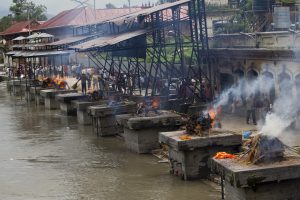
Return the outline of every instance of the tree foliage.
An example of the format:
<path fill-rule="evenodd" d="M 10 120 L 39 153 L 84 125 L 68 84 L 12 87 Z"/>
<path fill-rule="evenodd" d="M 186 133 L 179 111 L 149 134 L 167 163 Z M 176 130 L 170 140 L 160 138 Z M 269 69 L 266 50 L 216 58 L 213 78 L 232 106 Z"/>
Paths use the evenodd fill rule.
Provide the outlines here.
<path fill-rule="evenodd" d="M 37 5 L 34 3 L 30 1 L 26 0 L 13 0 L 13 1 L 10 7 L 10 11 L 12 15 L 5 16 L 0 19 L 0 32 L 4 31 L 6 29 L 12 25 L 13 21 L 27 21 L 29 18 L 30 20 L 35 19 L 40 21 L 44 21 L 48 19 L 47 18 L 45 14 L 47 9 L 44 5 Z"/>
<path fill-rule="evenodd" d="M 4 18 L 3 16 L 1 20 L 0 18 L 0 32 L 4 31 L 6 29 L 11 26 L 12 22 L 13 21 L 12 16 L 4 16 Z"/>
<path fill-rule="evenodd" d="M 27 18 L 43 21 L 47 20 L 45 13 L 47 10 L 47 8 L 43 5 L 37 5 L 34 3 L 30 1 L 24 0 L 13 0 L 13 2 L 11 6 L 10 5 L 10 10 L 12 13 L 16 21 L 25 21 L 29 19 Z"/>

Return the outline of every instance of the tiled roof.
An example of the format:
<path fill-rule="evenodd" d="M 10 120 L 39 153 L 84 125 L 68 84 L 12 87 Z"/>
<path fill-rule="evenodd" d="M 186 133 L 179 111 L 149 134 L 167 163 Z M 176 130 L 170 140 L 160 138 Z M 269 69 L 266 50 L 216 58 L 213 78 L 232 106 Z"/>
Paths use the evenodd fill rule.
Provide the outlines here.
<path fill-rule="evenodd" d="M 10 35 L 18 33 L 22 33 L 29 32 L 29 24 L 30 25 L 34 24 L 32 23 L 39 24 L 37 21 L 33 20 L 31 21 L 27 21 L 17 22 L 12 25 L 4 31 L 0 33 L 2 35 Z M 31 26 L 33 27 L 30 27 L 31 30 L 35 28 L 35 26 Z"/>
<path fill-rule="evenodd" d="M 86 24 L 95 23 L 95 22 L 102 21 L 125 15 L 131 13 L 136 12 L 141 10 L 143 8 L 130 8 L 132 9 L 127 8 L 105 9 L 96 9 L 96 12 L 93 8 L 87 7 L 80 7 L 82 8 L 78 8 L 64 11 L 37 27 L 36 30 L 40 30 L 53 28 L 67 26 L 78 26 Z"/>

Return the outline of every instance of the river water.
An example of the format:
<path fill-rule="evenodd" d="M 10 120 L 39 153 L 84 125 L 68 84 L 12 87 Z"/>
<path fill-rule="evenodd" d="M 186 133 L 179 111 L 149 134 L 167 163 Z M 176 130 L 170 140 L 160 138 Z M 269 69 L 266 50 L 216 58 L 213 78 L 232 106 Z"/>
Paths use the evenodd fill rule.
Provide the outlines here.
<path fill-rule="evenodd" d="M 168 164 L 162 164 L 154 157 L 150 155 L 138 155 L 127 150 L 123 142 L 117 138 L 97 138 L 92 132 L 91 127 L 79 126 L 76 122 L 76 117 L 68 117 L 60 115 L 59 111 L 46 111 L 43 106 L 37 107 L 33 104 L 27 104 L 24 100 L 11 96 L 6 90 L 5 83 L 0 83 L 0 190 L 0 200 L 52 200 L 56 199 L 77 200 L 156 200 L 179 200 L 183 199 L 194 200 L 203 200 L 220 199 L 219 193 L 208 181 L 198 181 L 184 182 L 177 177 L 171 176 L 168 172 L 169 168 Z"/>

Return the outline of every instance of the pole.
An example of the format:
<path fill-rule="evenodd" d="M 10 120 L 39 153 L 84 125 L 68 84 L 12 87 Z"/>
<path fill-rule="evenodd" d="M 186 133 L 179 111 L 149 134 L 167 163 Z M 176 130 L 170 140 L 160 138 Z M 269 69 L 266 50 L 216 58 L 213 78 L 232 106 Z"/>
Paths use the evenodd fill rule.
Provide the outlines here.
<path fill-rule="evenodd" d="M 130 13 L 131 11 L 131 2 L 132 1 L 128 0 L 129 8 Z"/>
<path fill-rule="evenodd" d="M 30 17 L 29 4 L 27 4 L 27 15 L 28 25 L 28 29 L 29 37 L 31 35 L 31 31 L 30 22 Z"/>

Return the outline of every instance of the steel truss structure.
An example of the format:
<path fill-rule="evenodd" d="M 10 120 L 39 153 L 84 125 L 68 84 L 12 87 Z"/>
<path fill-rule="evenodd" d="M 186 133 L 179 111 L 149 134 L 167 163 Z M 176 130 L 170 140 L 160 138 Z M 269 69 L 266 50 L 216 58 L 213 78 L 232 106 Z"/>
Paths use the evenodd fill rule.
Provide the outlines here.
<path fill-rule="evenodd" d="M 137 38 L 136 35 L 129 39 L 110 45 L 96 45 L 92 47 L 84 48 L 85 43 L 82 44 L 82 48 L 72 48 L 79 52 L 85 52 L 94 64 L 98 67 L 104 69 L 109 72 L 110 77 L 114 77 L 117 85 L 116 89 L 122 88 L 129 94 L 136 94 L 148 96 L 155 95 L 170 95 L 169 91 L 173 81 L 179 81 L 189 83 L 191 79 L 199 80 L 200 82 L 204 80 L 212 86 L 213 82 L 212 73 L 212 68 L 210 61 L 205 6 L 205 0 L 181 0 L 165 6 L 151 8 L 151 11 L 123 17 L 102 24 L 103 28 L 100 25 L 93 25 L 82 27 L 76 27 L 73 33 L 88 34 L 97 34 L 97 30 L 114 35 L 130 33 L 138 29 L 147 29 L 146 37 L 147 45 L 145 46 L 137 44 L 131 45 L 129 44 Z M 137 55 L 119 55 L 115 52 L 122 52 L 145 48 L 146 57 L 141 57 Z M 187 87 L 195 97 L 200 97 L 201 89 L 198 84 L 191 87 Z M 189 98 L 181 93 L 177 95 L 181 98 Z"/>

